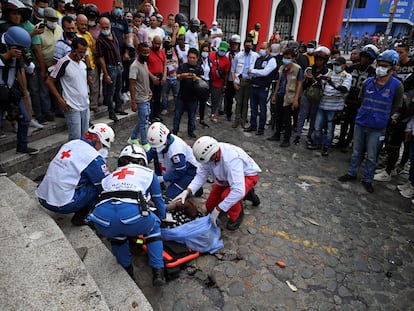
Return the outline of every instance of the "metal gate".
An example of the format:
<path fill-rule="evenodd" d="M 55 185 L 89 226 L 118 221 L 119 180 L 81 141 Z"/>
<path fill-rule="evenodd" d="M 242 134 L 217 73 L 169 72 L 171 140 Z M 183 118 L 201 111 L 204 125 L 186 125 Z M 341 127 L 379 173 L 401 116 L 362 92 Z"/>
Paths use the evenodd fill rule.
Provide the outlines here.
<path fill-rule="evenodd" d="M 276 15 L 274 24 L 273 33 L 277 31 L 279 31 L 281 38 L 284 39 L 286 35 L 290 38 L 293 25 L 294 12 L 294 8 L 292 2 L 289 0 L 282 0 L 279 4 L 276 10 Z"/>
<path fill-rule="evenodd" d="M 240 18 L 240 4 L 238 0 L 220 0 L 218 4 L 217 11 L 217 18 L 218 26 L 222 29 L 223 33 L 223 39 L 228 41 L 233 34 L 240 34 L 239 26 Z"/>

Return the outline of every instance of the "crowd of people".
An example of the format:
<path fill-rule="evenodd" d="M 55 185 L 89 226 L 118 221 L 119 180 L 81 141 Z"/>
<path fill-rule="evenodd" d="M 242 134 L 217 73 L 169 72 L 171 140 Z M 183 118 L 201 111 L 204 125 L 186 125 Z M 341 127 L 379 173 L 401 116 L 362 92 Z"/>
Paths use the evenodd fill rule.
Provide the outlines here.
<path fill-rule="evenodd" d="M 35 154 L 39 151 L 26 145 L 28 126 L 40 127 L 62 115 L 67 121 L 69 142 L 63 145 L 51 163 L 37 193 L 42 206 L 58 213 L 75 213 L 71 223 L 80 226 L 91 220 L 99 232 L 109 238 L 118 261 L 129 273 L 133 274 L 127 237 L 143 234 L 148 238 L 149 263 L 153 270 L 153 284 L 158 287 L 164 283 L 160 226 L 167 216 L 163 195 L 183 204 L 189 195 L 201 195 L 204 182 L 213 177 L 214 184 L 206 203 L 206 208 L 215 226 L 220 212 L 228 214 L 227 230 L 237 230 L 243 219 L 243 200 L 248 199 L 256 206 L 261 203 L 254 191 L 260 169 L 253 159 L 239 147 L 219 142 L 209 135 L 198 138 L 191 149 L 180 134 L 180 124 L 183 113 L 188 112 L 187 135 L 197 139 L 197 126 L 207 128 L 211 122 L 263 136 L 268 131 L 267 141 L 279 142 L 282 149 L 298 144 L 305 135 L 307 149 L 320 151 L 322 156 L 329 156 L 334 148 L 346 152 L 352 144 L 353 148 L 349 169 L 338 181 L 345 182 L 355 180 L 362 161 L 366 162 L 361 184 L 369 192 L 374 192 L 373 181 L 389 182 L 393 176 L 407 168 L 408 160 L 414 161 L 414 143 L 413 84 L 414 60 L 409 57 L 409 45 L 402 43 L 382 52 L 372 43 L 351 51 L 350 63 L 342 56 L 339 49 L 320 46 L 314 39 L 305 44 L 274 34 L 265 42 L 258 42 L 259 22 L 242 43 L 240 33 L 225 39 L 217 21 L 203 21 L 180 14 L 168 14 L 167 22 L 150 1 L 145 1 L 133 12 L 124 12 L 123 0 L 114 0 L 111 12 L 100 12 L 95 5 L 78 6 L 58 0 L 49 8 L 49 2 L 41 0 L 29 1 L 10 0 L 2 3 L 0 74 L 1 86 L 7 97 L 0 95 L 0 120 L 7 114 L 9 120 L 17 125 L 17 152 Z M 91 124 L 91 115 L 101 105 L 106 105 L 109 119 L 118 122 L 118 115 L 128 114 L 124 109 L 128 103 L 138 119 L 126 146 L 121 152 L 117 169 L 111 174 L 106 170 L 105 157 L 115 137 L 113 130 L 106 124 Z M 410 165 L 408 183 L 397 187 L 405 198 L 414 198 L 414 165 Z M 171 131 L 162 119 L 170 112 L 174 116 Z M 385 167 L 379 170 L 378 161 L 381 152 L 386 155 Z M 4 98 L 13 98 L 15 105 L 2 102 Z M 150 201 L 154 204 L 155 210 L 146 209 Z M 341 128 L 339 136 L 335 137 L 335 127 Z M 13 117 L 13 109 L 16 105 L 19 112 Z M 0 122 L 0 138 L 5 136 Z M 155 172 L 148 167 L 153 160 Z"/>

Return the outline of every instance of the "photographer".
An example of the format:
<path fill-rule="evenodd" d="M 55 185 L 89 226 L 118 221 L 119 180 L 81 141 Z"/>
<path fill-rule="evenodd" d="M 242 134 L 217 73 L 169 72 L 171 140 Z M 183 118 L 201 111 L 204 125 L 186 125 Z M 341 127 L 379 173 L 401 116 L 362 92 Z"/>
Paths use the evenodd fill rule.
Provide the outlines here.
<path fill-rule="evenodd" d="M 30 35 L 23 29 L 17 26 L 12 26 L 1 36 L 0 53 L 0 128 L 2 127 L 3 113 L 7 111 L 9 121 L 18 121 L 17 138 L 17 144 L 16 149 L 17 153 L 26 153 L 33 156 L 39 152 L 37 149 L 28 147 L 28 131 L 30 123 L 29 115 L 23 100 L 27 95 L 26 81 L 24 69 L 24 64 L 22 64 L 22 54 L 24 49 L 30 46 L 31 42 Z"/>

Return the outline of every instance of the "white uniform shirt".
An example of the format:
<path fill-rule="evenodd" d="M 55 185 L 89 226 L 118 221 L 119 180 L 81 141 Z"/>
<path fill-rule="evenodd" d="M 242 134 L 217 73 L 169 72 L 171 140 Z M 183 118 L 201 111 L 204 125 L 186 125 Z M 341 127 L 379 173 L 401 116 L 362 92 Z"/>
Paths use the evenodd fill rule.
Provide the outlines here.
<path fill-rule="evenodd" d="M 200 164 L 195 177 L 188 187 L 194 193 L 204 184 L 209 176 L 210 175 L 214 176 L 215 184 L 225 187 L 229 186 L 231 190 L 227 197 L 218 205 L 220 209 L 226 212 L 237 202 L 244 198 L 245 194 L 245 176 L 254 176 L 261 172 L 260 168 L 254 160 L 241 148 L 227 143 L 219 143 L 220 156 L 220 160 L 216 162 L 210 161 L 204 164 Z"/>
<path fill-rule="evenodd" d="M 190 29 L 186 31 L 185 38 L 185 42 L 190 48 L 194 48 L 198 50 L 199 50 L 198 39 L 198 33 L 196 32 L 193 33 Z"/>

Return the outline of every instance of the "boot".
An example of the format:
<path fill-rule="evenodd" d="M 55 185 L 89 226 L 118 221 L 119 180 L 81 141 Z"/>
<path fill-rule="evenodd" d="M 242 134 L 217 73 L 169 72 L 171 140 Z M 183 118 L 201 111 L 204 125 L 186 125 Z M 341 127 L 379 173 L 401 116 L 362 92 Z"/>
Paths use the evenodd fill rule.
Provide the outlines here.
<path fill-rule="evenodd" d="M 130 265 L 126 268 L 125 269 L 126 271 L 130 276 L 132 279 L 134 276 L 134 269 L 132 264 Z"/>
<path fill-rule="evenodd" d="M 74 215 L 71 220 L 71 223 L 75 226 L 80 226 L 87 225 L 88 223 L 86 219 L 87 215 L 88 216 L 91 209 L 90 207 L 85 207 L 74 213 Z"/>
<path fill-rule="evenodd" d="M 164 274 L 164 268 L 154 268 L 152 269 L 153 275 L 153 286 L 155 287 L 159 287 L 166 284 L 166 282 Z"/>
<path fill-rule="evenodd" d="M 257 206 L 260 205 L 260 201 L 259 197 L 255 194 L 255 192 L 254 188 L 251 188 L 249 192 L 246 195 L 244 199 L 247 200 L 251 201 L 253 206 Z"/>

